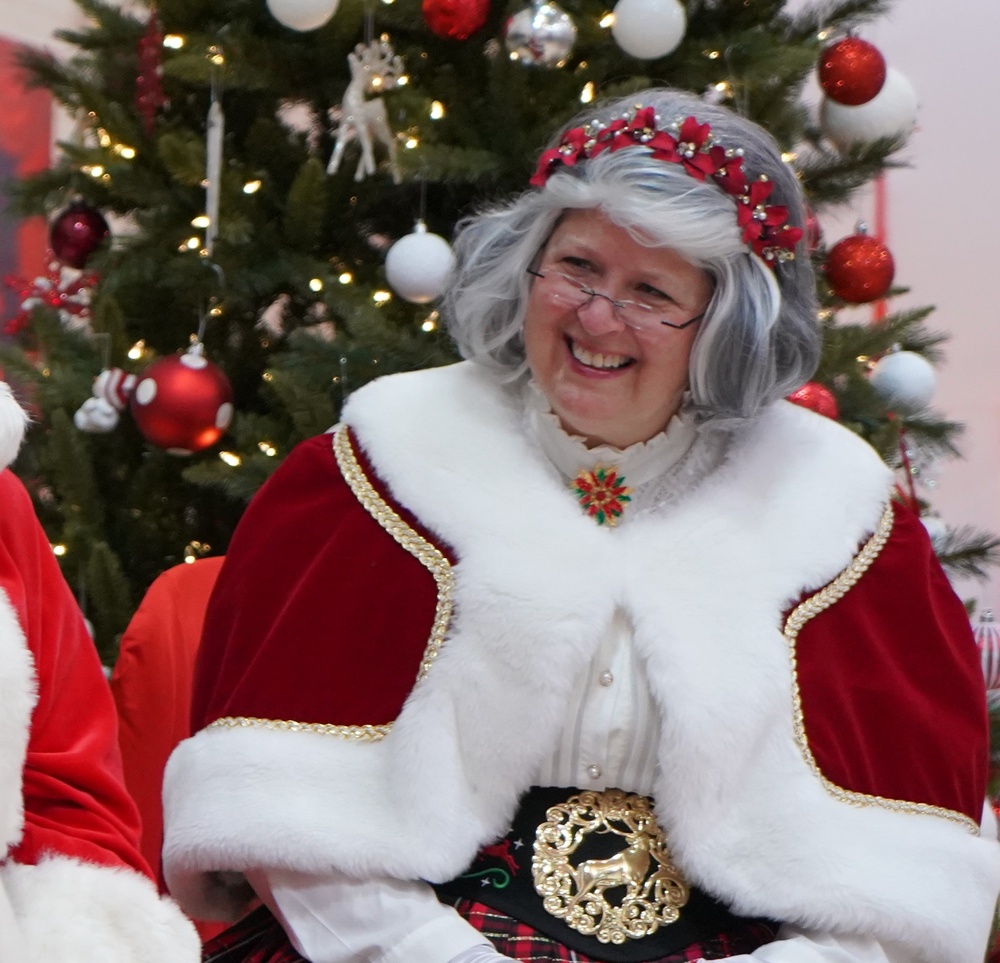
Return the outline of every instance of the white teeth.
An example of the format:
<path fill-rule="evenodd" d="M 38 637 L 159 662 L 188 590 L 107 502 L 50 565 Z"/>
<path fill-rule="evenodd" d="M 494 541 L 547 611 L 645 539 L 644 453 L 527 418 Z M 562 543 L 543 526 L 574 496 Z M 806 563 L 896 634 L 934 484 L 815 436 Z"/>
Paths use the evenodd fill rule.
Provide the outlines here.
<path fill-rule="evenodd" d="M 570 349 L 573 357 L 580 362 L 590 367 L 602 369 L 615 369 L 623 366 L 631 360 L 628 356 L 607 354 L 592 354 L 571 340 Z"/>

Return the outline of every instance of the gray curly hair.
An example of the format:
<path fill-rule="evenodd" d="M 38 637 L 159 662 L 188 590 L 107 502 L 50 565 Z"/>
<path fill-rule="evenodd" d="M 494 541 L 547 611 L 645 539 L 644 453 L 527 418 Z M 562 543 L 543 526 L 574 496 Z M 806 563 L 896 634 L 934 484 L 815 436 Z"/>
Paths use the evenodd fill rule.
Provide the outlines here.
<path fill-rule="evenodd" d="M 818 363 L 821 339 L 816 317 L 815 284 L 810 259 L 800 243 L 796 258 L 770 267 L 743 242 L 734 199 L 712 181 L 701 182 L 686 173 L 682 165 L 654 159 L 651 151 L 639 146 L 603 153 L 571 166 L 558 167 L 541 189 L 529 190 L 508 203 L 488 208 L 458 224 L 454 245 L 458 265 L 441 309 L 461 355 L 513 380 L 527 369 L 522 330 L 530 279 L 527 269 L 535 264 L 562 215 L 568 210 L 596 208 L 640 243 L 670 248 L 709 274 L 715 289 L 695 340 L 689 364 L 690 401 L 685 405 L 703 424 L 730 425 L 749 419 L 808 380 Z M 591 108 L 569 126 L 605 123 L 630 113 L 637 105 L 653 107 L 661 124 L 691 116 L 710 125 L 715 142 L 742 150 L 748 179 L 764 174 L 775 184 L 768 203 L 787 206 L 790 226 L 804 226 L 804 206 L 800 184 L 772 138 L 760 127 L 726 109 L 673 89 L 651 89 Z"/>

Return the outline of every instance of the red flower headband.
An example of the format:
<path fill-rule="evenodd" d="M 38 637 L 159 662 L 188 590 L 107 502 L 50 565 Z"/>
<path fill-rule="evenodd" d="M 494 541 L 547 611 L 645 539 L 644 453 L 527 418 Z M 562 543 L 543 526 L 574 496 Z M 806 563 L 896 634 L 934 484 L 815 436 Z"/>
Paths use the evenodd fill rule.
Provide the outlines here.
<path fill-rule="evenodd" d="M 789 215 L 786 206 L 765 204 L 775 185 L 763 174 L 751 183 L 747 179 L 741 150 L 724 147 L 714 142 L 709 124 L 700 124 L 692 115 L 668 129 L 658 128 L 654 108 L 637 106 L 631 120 L 620 118 L 603 127 L 596 123 L 566 130 L 557 147 L 544 151 L 530 182 L 532 186 L 541 187 L 560 166 L 570 166 L 596 156 L 605 150 L 614 151 L 634 145 L 648 147 L 655 159 L 682 165 L 689 175 L 700 181 L 710 178 L 726 193 L 735 199 L 737 207 L 737 224 L 742 230 L 743 241 L 772 268 L 779 262 L 795 259 L 795 246 L 804 233 L 801 229 L 787 224 Z"/>

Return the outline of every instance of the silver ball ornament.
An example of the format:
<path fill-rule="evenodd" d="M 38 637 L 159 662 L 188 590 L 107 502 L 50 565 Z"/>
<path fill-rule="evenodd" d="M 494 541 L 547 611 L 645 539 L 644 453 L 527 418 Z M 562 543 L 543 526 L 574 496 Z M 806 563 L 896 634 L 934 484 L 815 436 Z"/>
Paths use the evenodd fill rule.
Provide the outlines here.
<path fill-rule="evenodd" d="M 576 40 L 577 28 L 571 17 L 554 2 L 539 2 L 535 1 L 531 6 L 516 13 L 508 20 L 505 30 L 505 45 L 510 58 L 532 66 L 562 67 L 569 58 Z"/>

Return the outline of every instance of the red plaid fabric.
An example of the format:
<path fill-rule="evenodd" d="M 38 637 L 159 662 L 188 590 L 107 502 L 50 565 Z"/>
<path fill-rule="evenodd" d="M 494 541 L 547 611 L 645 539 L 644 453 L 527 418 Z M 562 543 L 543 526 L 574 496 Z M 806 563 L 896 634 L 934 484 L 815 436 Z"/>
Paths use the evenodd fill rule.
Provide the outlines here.
<path fill-rule="evenodd" d="M 490 939 L 500 953 L 524 963 L 600 963 L 594 959 L 571 950 L 523 923 L 479 903 L 460 899 L 455 908 L 474 927 Z M 203 963 L 308 963 L 290 944 L 281 926 L 265 907 L 261 907 L 223 933 L 206 943 L 203 952 Z M 701 959 L 716 960 L 750 952 L 773 939 L 772 929 L 760 923 L 749 923 L 737 933 L 724 934 L 649 963 L 692 963 Z"/>
<path fill-rule="evenodd" d="M 474 927 L 488 937 L 500 953 L 524 963 L 600 963 L 595 959 L 570 949 L 524 923 L 496 911 L 486 905 L 467 900 L 460 900 L 455 904 L 458 911 Z M 721 934 L 710 940 L 690 946 L 678 953 L 649 962 L 652 963 L 692 963 L 701 959 L 714 960 L 747 953 L 773 940 L 774 934 L 769 926 L 751 921 L 737 933 Z"/>
<path fill-rule="evenodd" d="M 267 908 L 262 906 L 204 945 L 202 958 L 204 963 L 308 963 L 290 944 L 283 929 Z"/>

